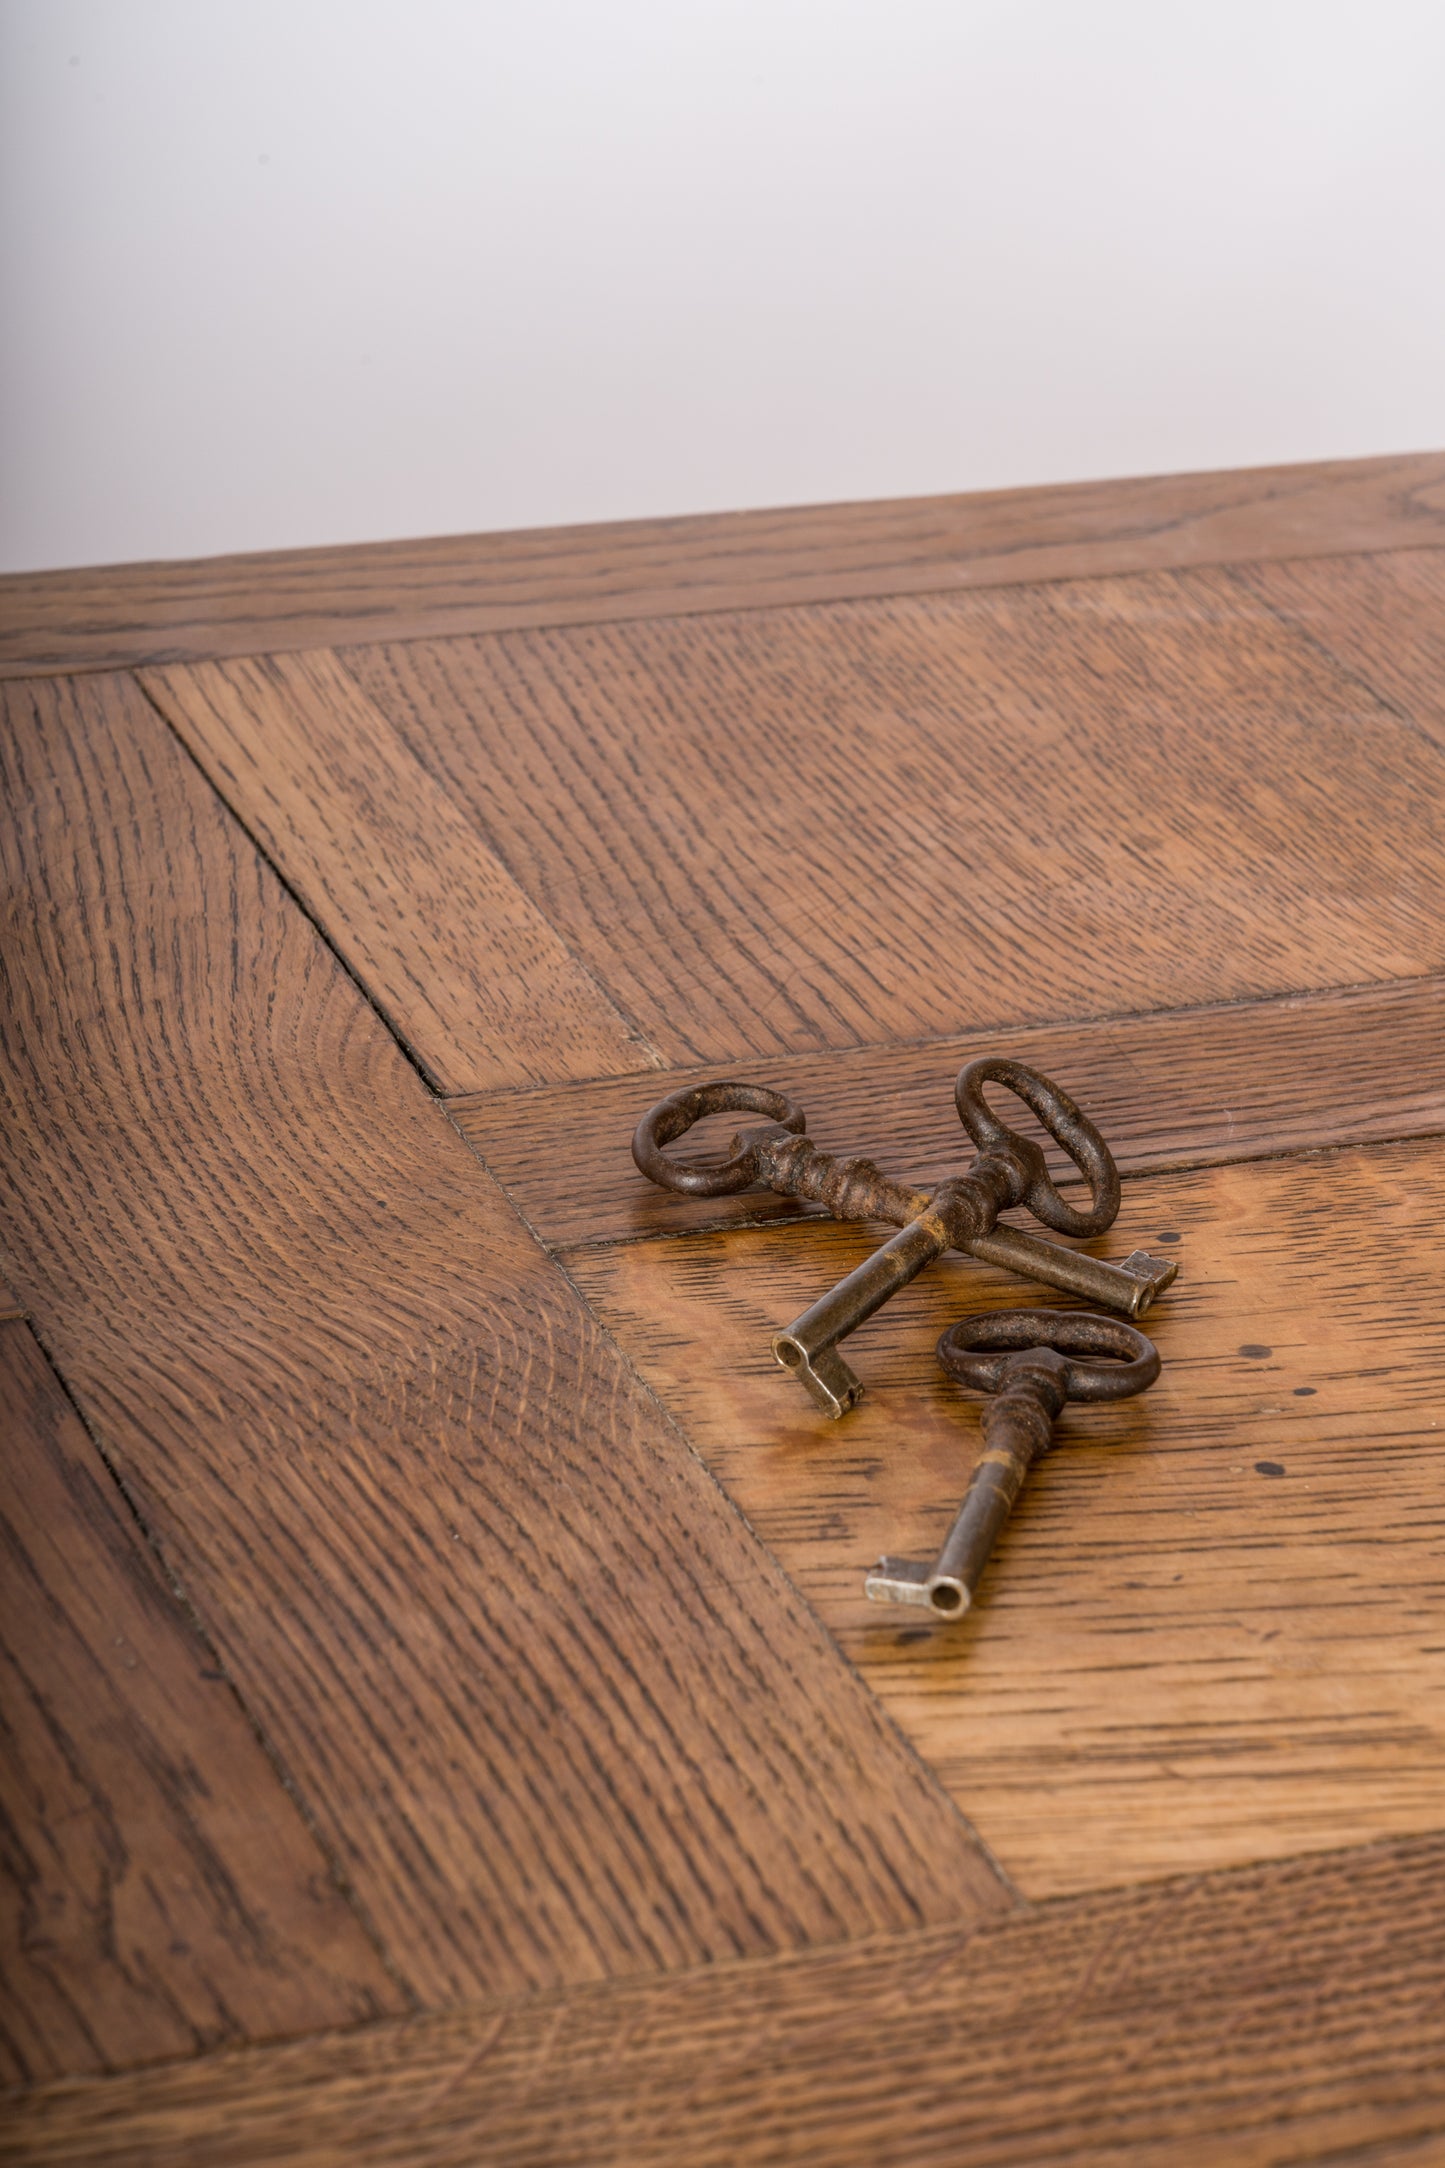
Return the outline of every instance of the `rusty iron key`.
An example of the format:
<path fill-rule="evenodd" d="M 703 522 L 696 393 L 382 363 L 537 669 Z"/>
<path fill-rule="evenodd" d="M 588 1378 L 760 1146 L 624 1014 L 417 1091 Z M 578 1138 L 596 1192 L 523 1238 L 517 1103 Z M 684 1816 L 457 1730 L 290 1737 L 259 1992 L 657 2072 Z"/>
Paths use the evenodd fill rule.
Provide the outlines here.
<path fill-rule="evenodd" d="M 743 1082 L 724 1082 L 685 1087 L 651 1108 L 632 1139 L 638 1169 L 659 1185 L 694 1197 L 732 1194 L 760 1182 L 782 1194 L 821 1204 L 838 1220 L 891 1220 L 901 1231 L 773 1339 L 773 1353 L 830 1416 L 842 1416 L 862 1397 L 862 1383 L 838 1351 L 838 1343 L 950 1247 L 1134 1317 L 1176 1277 L 1176 1263 L 1140 1251 L 1113 1265 L 997 1222 L 1002 1212 L 1021 1203 L 1053 1230 L 1080 1237 L 1102 1233 L 1116 1217 L 1120 1195 L 1118 1171 L 1103 1138 L 1063 1090 L 1023 1064 L 991 1057 L 965 1066 L 955 1082 L 956 1104 L 965 1128 L 979 1150 L 968 1171 L 930 1191 L 891 1179 L 866 1157 L 840 1158 L 821 1150 L 807 1137 L 804 1111 L 785 1095 Z M 1089 1210 L 1080 1210 L 1058 1193 L 1038 1143 L 1009 1129 L 984 1101 L 982 1086 L 992 1080 L 1022 1098 L 1076 1165 L 1092 1191 Z M 766 1125 L 736 1134 L 723 1163 L 683 1167 L 664 1150 L 705 1116 L 726 1111 L 748 1111 L 769 1117 Z"/>
<path fill-rule="evenodd" d="M 1052 1446 L 1054 1421 L 1068 1401 L 1105 1402 L 1133 1396 L 1152 1384 L 1161 1370 L 1158 1351 L 1146 1336 L 1121 1319 L 1059 1311 L 1004 1311 L 960 1321 L 941 1336 L 936 1353 L 946 1372 L 960 1384 L 991 1396 L 981 1412 L 985 1449 L 974 1471 L 959 1512 L 935 1562 L 928 1564 L 884 1556 L 864 1583 L 869 1599 L 926 1607 L 943 1617 L 960 1617 L 969 1607 L 989 1556 L 1032 1466 Z"/>

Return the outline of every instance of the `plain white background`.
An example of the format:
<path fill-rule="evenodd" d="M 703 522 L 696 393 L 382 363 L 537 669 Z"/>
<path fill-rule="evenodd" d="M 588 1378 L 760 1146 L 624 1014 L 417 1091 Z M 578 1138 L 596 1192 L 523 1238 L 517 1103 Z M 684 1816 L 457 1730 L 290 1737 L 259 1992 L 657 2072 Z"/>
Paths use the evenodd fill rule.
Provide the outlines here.
<path fill-rule="evenodd" d="M 587 0 L 0 0 L 1 567 L 14 569 L 1413 450 L 1445 441 L 1445 6 L 1421 0 Z"/>

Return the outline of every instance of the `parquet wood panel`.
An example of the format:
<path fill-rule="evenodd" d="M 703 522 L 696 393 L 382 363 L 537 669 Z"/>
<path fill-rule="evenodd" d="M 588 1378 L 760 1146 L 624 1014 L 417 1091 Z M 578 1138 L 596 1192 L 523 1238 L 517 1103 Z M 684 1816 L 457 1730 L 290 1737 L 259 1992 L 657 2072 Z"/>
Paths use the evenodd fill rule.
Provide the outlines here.
<path fill-rule="evenodd" d="M 1445 454 L 1424 454 L 870 503 L 807 507 L 35 573 L 0 578 L 0 676 L 304 649 L 329 645 L 930 590 L 1315 553 L 1445 544 Z"/>
<path fill-rule="evenodd" d="M 868 1395 L 842 1423 L 828 1423 L 770 1358 L 769 1337 L 868 1251 L 868 1232 L 821 1222 L 571 1253 L 572 1273 L 900 1726 L 917 1743 L 1025 1895 L 1037 1897 L 1320 1849 L 1445 1825 L 1445 1267 L 1435 1233 L 1445 1209 L 1445 1143 L 1430 1141 L 1144 1178 L 1131 1183 L 1109 1249 L 1172 1243 L 1182 1276 L 1148 1319 L 1167 1366 L 1152 1392 L 1113 1408 L 1069 1410 L 1058 1449 L 1030 1481 L 970 1619 L 956 1626 L 864 1600 L 863 1576 L 879 1555 L 935 1556 L 979 1448 L 978 1402 L 947 1381 L 931 1356 L 936 1335 L 957 1315 L 1036 1299 L 1023 1283 L 953 1258 L 919 1279 L 847 1343 Z"/>
<path fill-rule="evenodd" d="M 369 1006 L 128 679 L 95 677 L 10 687 L 4 704 L 8 923 L 3 949 L 9 1154 L 0 1199 L 7 1263 L 43 1337 L 400 1979 L 422 2001 L 485 1996 L 988 1913 L 1007 1898 L 965 1826 L 498 1192 Z"/>
<path fill-rule="evenodd" d="M 0 2156 L 18 2168 L 316 2168 L 568 2168 L 774 2168 L 785 2161 L 815 2168 L 955 2168 L 1297 2168 L 1305 2161 L 1431 2168 L 1445 2149 L 1445 1939 L 1438 1902 L 1445 1847 L 1433 1838 L 1028 1910 L 976 1929 L 880 1938 L 829 1951 L 542 1998 L 511 2011 L 458 2012 L 79 2087 L 47 2089 L 19 2106 Z"/>
<path fill-rule="evenodd" d="M 406 2008 L 198 1633 L 171 1596 L 96 1452 L 26 1325 L 0 1323 L 0 1546 L 5 1564 L 0 1580 L 0 1863 L 0 2077 L 11 2080 L 124 2067 L 245 2039 L 322 2029 Z"/>
<path fill-rule="evenodd" d="M 1302 628 L 1437 743 L 1445 747 L 1445 562 L 1431 549 L 1374 557 L 1350 556 L 1337 564 L 1315 558 L 1291 567 L 1243 567 L 1234 575 L 1239 588 L 1266 601 L 1290 622 Z"/>
<path fill-rule="evenodd" d="M 441 1090 L 459 1090 L 647 1069 L 657 1064 L 608 999 L 334 656 L 323 652 L 145 672 L 141 683 L 231 805 Z"/>
<path fill-rule="evenodd" d="M 945 597 L 929 596 L 353 650 L 346 665 L 563 939 L 670 1066 L 740 1059 L 1424 974 L 1445 966 L 1445 859 L 1439 830 L 1445 755 L 1226 575 L 1169 573 Z"/>
<path fill-rule="evenodd" d="M 15 2068 L 78 2071 L 422 2005 L 419 2014 L 30 2090 L 0 2120 L 0 2157 L 37 2164 L 712 2162 L 1255 2165 L 1445 2162 L 1441 1417 L 1442 1089 L 1445 460 L 1442 456 L 3 580 L 0 676 L 135 660 L 198 770 L 130 680 L 96 675 L 13 687 L 0 990 L 10 1007 L 0 1182 L 0 1356 L 39 1329 L 110 1463 L 61 1399 L 38 1426 L 53 1455 L 16 1507 L 55 1623 L 12 1635 L 60 1734 L 29 1698 L 18 1771 L 78 1935 L 21 1942 Z M 872 1243 L 762 1198 L 689 1207 L 643 1185 L 626 1153 L 636 1114 L 685 1073 L 750 1073 L 798 1093 L 820 1141 L 927 1179 L 959 1162 L 950 1074 L 989 1037 L 1057 1072 L 1103 1122 L 1132 1178 L 1105 1251 L 1168 1244 L 1185 1273 L 1152 1318 L 1167 1370 L 1145 1401 L 1070 1415 L 962 1632 L 864 1604 L 861 1577 L 880 1549 L 926 1554 L 948 1521 L 976 1451 L 977 1410 L 930 1366 L 947 1315 L 1020 1299 L 1020 1285 L 956 1259 L 917 1284 L 852 1343 L 870 1395 L 845 1425 L 825 1425 L 767 1357 L 767 1335 Z M 451 1100 L 449 1123 L 375 1010 Z M 1013 1902 L 967 1812 L 1034 1902 Z M 752 1525 L 714 1487 L 629 1353 Z"/>
<path fill-rule="evenodd" d="M 1445 1132 L 1445 979 L 1436 977 L 1251 1003 L 808 1055 L 758 1058 L 742 1066 L 745 1076 L 788 1093 L 805 1107 L 812 1135 L 829 1150 L 865 1154 L 899 1177 L 930 1185 L 960 1171 L 973 1152 L 954 1111 L 952 1081 L 963 1062 L 988 1053 L 1012 1055 L 1057 1078 L 1098 1122 L 1125 1176 L 1324 1147 Z M 559 1248 L 803 1217 L 813 1209 L 761 1189 L 726 1198 L 694 1199 L 663 1191 L 641 1178 L 631 1158 L 630 1136 L 647 1105 L 684 1082 L 739 1073 L 729 1064 L 685 1073 L 451 1100 L 448 1108 L 544 1243 Z M 719 1117 L 673 1151 L 707 1156 L 710 1135 L 730 1135 L 737 1118 Z M 1016 1103 L 1001 1099 L 1010 1120 L 1029 1120 Z"/>

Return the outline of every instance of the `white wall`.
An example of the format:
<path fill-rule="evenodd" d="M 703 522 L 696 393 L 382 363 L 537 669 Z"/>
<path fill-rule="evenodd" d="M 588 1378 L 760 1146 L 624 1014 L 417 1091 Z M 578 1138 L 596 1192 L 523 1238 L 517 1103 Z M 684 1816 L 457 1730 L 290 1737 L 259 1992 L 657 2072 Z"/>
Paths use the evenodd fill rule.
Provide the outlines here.
<path fill-rule="evenodd" d="M 0 0 L 1 565 L 8 569 L 1376 453 L 1445 444 L 1445 7 L 1437 0 L 541 0 Z"/>

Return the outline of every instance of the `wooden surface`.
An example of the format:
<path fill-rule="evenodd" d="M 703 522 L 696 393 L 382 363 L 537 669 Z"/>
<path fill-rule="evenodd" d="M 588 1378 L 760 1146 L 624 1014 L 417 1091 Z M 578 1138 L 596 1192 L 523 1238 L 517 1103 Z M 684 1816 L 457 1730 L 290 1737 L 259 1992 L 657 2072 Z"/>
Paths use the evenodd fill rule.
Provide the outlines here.
<path fill-rule="evenodd" d="M 1301 628 L 1342 663 L 1359 674 L 1436 743 L 1445 748 L 1445 561 L 1432 550 L 1412 550 L 1393 556 L 1347 558 L 1338 566 L 1316 559 L 1286 566 L 1242 568 L 1235 576 L 1241 587 L 1274 607 L 1284 621 Z"/>
<path fill-rule="evenodd" d="M 0 1336 L 30 1364 L 12 1447 L 9 1891 L 12 2069 L 48 2078 L 8 2102 L 6 2158 L 52 2163 L 831 2162 L 1445 2162 L 1441 1492 L 1445 737 L 1438 682 L 1445 465 L 1435 456 L 1343 466 L 53 577 L 0 586 L 39 678 L 8 687 L 0 935 Z M 978 1414 L 931 1363 L 944 1318 L 1021 1291 L 961 1259 L 927 1274 L 852 1343 L 869 1395 L 842 1426 L 824 1425 L 766 1354 L 766 1337 L 872 1240 L 756 1199 L 678 1207 L 640 1181 L 626 1153 L 636 1115 L 683 1075 L 749 1074 L 796 1092 L 820 1141 L 927 1180 L 960 1164 L 951 1073 L 983 1049 L 1042 1062 L 1102 1120 L 1130 1177 L 1103 1255 L 1143 1242 L 1182 1259 L 1179 1286 L 1151 1313 L 1167 1369 L 1144 1401 L 1069 1416 L 961 1630 L 864 1605 L 860 1580 L 878 1552 L 931 1549 L 972 1465 Z"/>
<path fill-rule="evenodd" d="M 347 667 L 584 964 L 671 1067 L 1423 974 L 1445 967 L 1445 864 L 1438 819 L 1445 755 L 1274 613 L 1216 573 L 1172 573 L 944 597 L 920 597 L 352 650 Z"/>
<path fill-rule="evenodd" d="M 446 1090 L 632 1071 L 657 1065 L 643 1044 L 449 799 L 407 750 L 335 656 L 323 652 L 146 672 L 141 685 L 182 738 L 439 1088 Z"/>
<path fill-rule="evenodd" d="M 936 1337 L 956 1316 L 1036 1301 L 1026 1284 L 958 1258 L 933 1268 L 847 1343 L 868 1391 L 860 1409 L 834 1424 L 771 1359 L 770 1336 L 868 1253 L 870 1233 L 823 1223 L 572 1252 L 569 1269 L 897 1723 L 934 1767 L 1022 1893 L 1033 1898 L 1439 1827 L 1445 1791 L 1445 1653 L 1437 1615 L 1445 1574 L 1445 1267 L 1431 1231 L 1445 1212 L 1445 1145 L 1434 1141 L 1142 1179 L 1130 1185 L 1116 1231 L 1090 1247 L 1116 1256 L 1141 1245 L 1178 1257 L 1181 1281 L 1148 1318 L 1167 1367 L 1156 1389 L 1120 1407 L 1070 1410 L 1007 1528 L 979 1601 L 963 1626 L 865 1600 L 864 1575 L 881 1553 L 932 1559 L 946 1533 L 979 1450 L 978 1399 L 956 1389 L 932 1361 Z"/>
<path fill-rule="evenodd" d="M 0 1881 L 0 2077 L 10 2081 L 177 2057 L 230 2040 L 315 2030 L 406 2008 L 207 1647 L 164 1583 L 102 1461 L 25 1324 L 0 1323 L 0 1540 L 5 1562 L 0 1584 L 0 1736 L 0 1799 L 5 1871 Z"/>
<path fill-rule="evenodd" d="M 846 1948 L 544 1998 L 507 2012 L 456 2013 L 237 2055 L 93 2086 L 46 2089 L 21 2107 L 0 2158 L 41 2168 L 441 2168 L 505 2162 L 508 2168 L 756 2168 L 791 2161 L 817 2168 L 953 2168 L 960 2160 L 993 2168 L 1296 2168 L 1303 2161 L 1433 2168 L 1445 2148 L 1445 1954 L 1439 1895 L 1445 1852 L 1439 1838 L 1043 1907 L 976 1929 L 863 1940 Z"/>
<path fill-rule="evenodd" d="M 278 652 L 365 641 L 474 633 L 523 625 L 579 623 L 847 597 L 918 592 L 1152 568 L 1445 544 L 1445 453 L 1427 454 L 882 502 L 800 508 L 14 575 L 0 578 L 0 675 Z"/>
<path fill-rule="evenodd" d="M 355 988 L 140 695 L 122 679 L 11 687 L 3 796 L 18 810 L 9 879 L 32 903 L 6 942 L 17 1026 L 7 1060 L 25 1157 L 0 1192 L 7 1260 L 63 1373 L 398 1978 L 422 2002 L 509 1992 L 989 1911 L 1005 1897 L 962 1823 L 563 1279 L 546 1261 Z"/>
<path fill-rule="evenodd" d="M 791 1095 L 806 1109 L 810 1134 L 828 1150 L 867 1155 L 898 1177 L 930 1185 L 962 1170 L 974 1152 L 953 1108 L 953 1080 L 962 1063 L 988 1053 L 1011 1054 L 1059 1080 L 1097 1121 L 1125 1175 L 1357 1142 L 1445 1132 L 1445 978 L 1430 978 L 1251 1003 L 820 1054 L 775 1057 L 662 1076 L 636 1076 L 577 1087 L 458 1097 L 448 1109 L 543 1242 L 561 1248 L 797 1218 L 811 1209 L 760 1188 L 727 1198 L 691 1199 L 643 1181 L 631 1157 L 630 1136 L 647 1105 L 684 1083 L 738 1073 Z M 737 1118 L 719 1117 L 672 1150 L 679 1159 L 721 1149 Z M 1008 1120 L 1029 1121 L 1017 1103 L 999 1096 Z"/>

